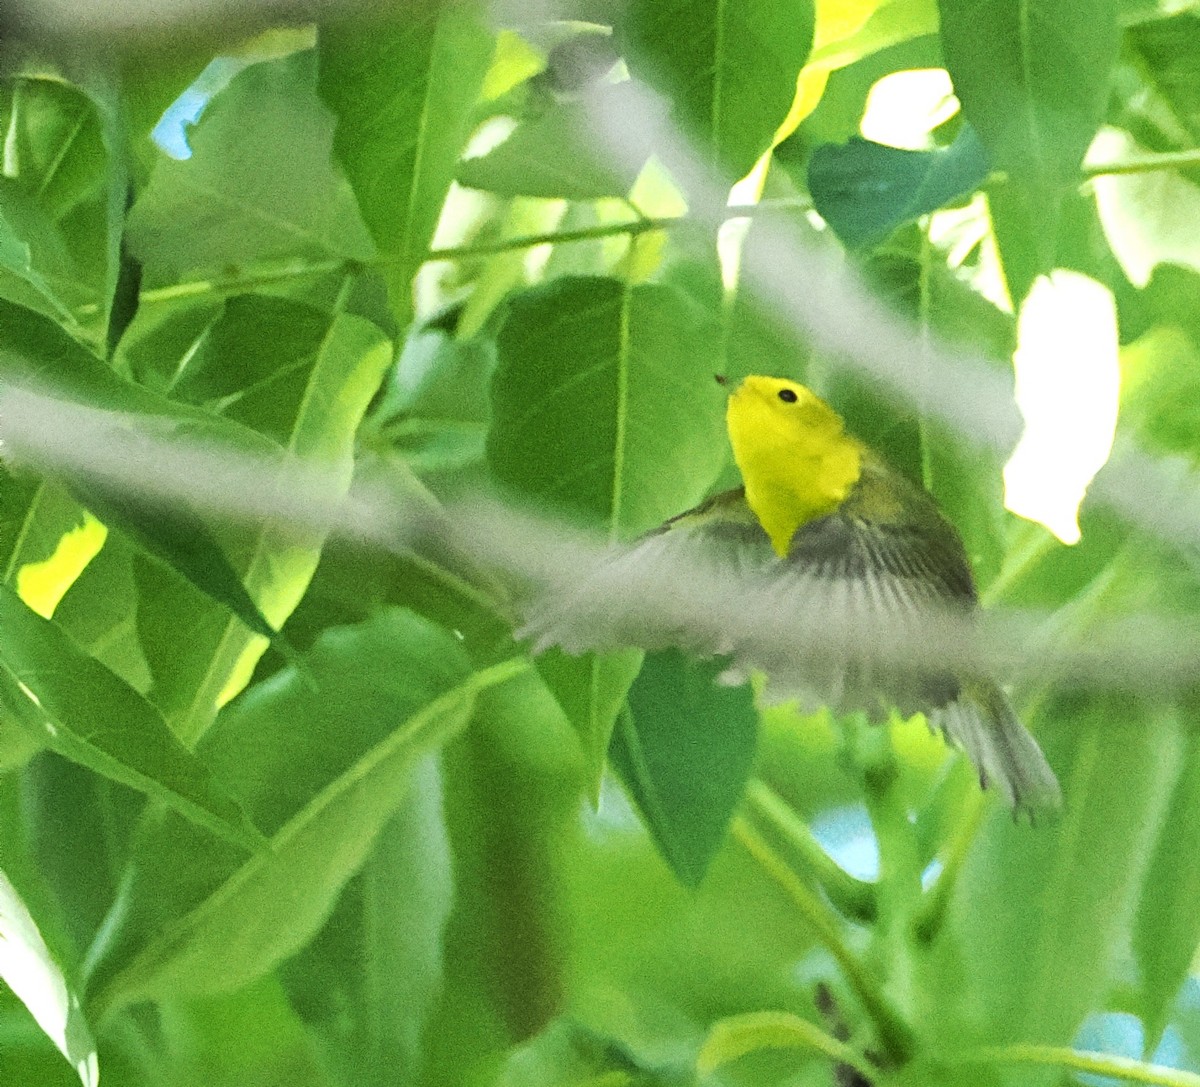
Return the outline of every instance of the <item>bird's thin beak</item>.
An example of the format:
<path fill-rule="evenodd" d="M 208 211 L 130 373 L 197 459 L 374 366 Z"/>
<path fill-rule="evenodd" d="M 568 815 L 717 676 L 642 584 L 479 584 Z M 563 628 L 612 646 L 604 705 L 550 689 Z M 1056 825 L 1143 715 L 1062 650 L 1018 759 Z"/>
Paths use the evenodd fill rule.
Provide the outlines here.
<path fill-rule="evenodd" d="M 720 374 L 715 374 L 714 379 L 717 383 L 723 387 L 727 387 L 728 383 L 728 379 L 724 375 Z"/>

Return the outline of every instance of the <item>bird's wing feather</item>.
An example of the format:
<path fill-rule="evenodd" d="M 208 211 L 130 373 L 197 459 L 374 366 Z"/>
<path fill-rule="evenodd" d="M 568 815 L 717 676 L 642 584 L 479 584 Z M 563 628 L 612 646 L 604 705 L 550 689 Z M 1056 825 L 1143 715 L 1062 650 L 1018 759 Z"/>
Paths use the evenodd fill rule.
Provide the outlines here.
<path fill-rule="evenodd" d="M 531 602 L 523 632 L 539 649 L 555 644 L 571 652 L 633 645 L 648 649 L 680 647 L 705 655 L 728 655 L 732 682 L 760 670 L 769 677 L 763 694 L 770 702 L 797 700 L 807 710 L 827 705 L 836 712 L 861 712 L 880 722 L 893 712 L 926 714 L 930 724 L 971 758 L 985 784 L 995 783 L 1013 806 L 1031 810 L 1058 804 L 1058 783 L 1032 737 L 1022 728 L 1000 687 L 983 677 L 965 677 L 935 663 L 922 666 L 881 659 L 871 635 L 885 635 L 890 646 L 915 645 L 927 634 L 932 608 L 969 618 L 977 600 L 969 564 L 957 534 L 926 493 L 868 459 L 859 483 L 836 512 L 799 528 L 786 558 L 778 558 L 740 489 L 720 494 L 622 550 L 571 586 L 569 593 Z M 817 635 L 798 646 L 798 630 Z M 671 604 L 684 597 L 690 606 L 677 612 Z"/>
<path fill-rule="evenodd" d="M 774 556 L 740 489 L 725 492 L 674 518 L 632 544 L 615 548 L 603 564 L 584 572 L 568 587 L 557 586 L 526 601 L 520 636 L 532 640 L 536 651 L 555 645 L 571 653 L 634 646 L 646 649 L 683 647 L 705 655 L 730 653 L 731 637 L 717 617 L 738 604 L 735 598 Z M 688 597 L 687 615 L 677 616 L 663 602 Z M 712 622 L 704 623 L 703 615 L 712 615 Z"/>
<path fill-rule="evenodd" d="M 632 645 L 650 649 L 678 646 L 703 654 L 731 655 L 734 675 L 760 669 L 769 675 L 768 696 L 778 700 L 799 699 L 807 706 L 829 705 L 841 711 L 862 710 L 882 720 L 893 706 L 910 713 L 944 704 L 957 694 L 957 683 L 946 673 L 916 677 L 873 665 L 870 653 L 834 631 L 885 630 L 894 638 L 920 626 L 923 608 L 968 605 L 975 599 L 969 567 L 957 539 L 923 491 L 895 498 L 896 476 L 869 460 L 858 485 L 840 509 L 799 529 L 786 559 L 779 559 L 739 488 L 725 492 L 673 519 L 628 547 L 618 549 L 597 569 L 586 572 L 566 590 L 529 603 L 522 633 L 540 649 L 556 644 L 570 653 Z M 674 619 L 671 608 L 646 599 L 647 585 L 689 598 L 691 618 Z M 813 653 L 796 652 L 796 625 L 808 630 L 830 630 Z M 738 623 L 741 614 L 758 616 L 758 623 Z"/>

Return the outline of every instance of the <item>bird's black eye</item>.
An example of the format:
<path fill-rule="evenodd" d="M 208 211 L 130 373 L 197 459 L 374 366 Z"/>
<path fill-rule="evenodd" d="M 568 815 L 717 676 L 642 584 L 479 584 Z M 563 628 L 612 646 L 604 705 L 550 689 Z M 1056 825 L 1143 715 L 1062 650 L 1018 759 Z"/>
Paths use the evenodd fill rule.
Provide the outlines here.
<path fill-rule="evenodd" d="M 796 392 L 794 390 L 787 388 L 779 389 L 778 395 L 779 399 L 787 403 L 795 403 L 798 399 Z"/>

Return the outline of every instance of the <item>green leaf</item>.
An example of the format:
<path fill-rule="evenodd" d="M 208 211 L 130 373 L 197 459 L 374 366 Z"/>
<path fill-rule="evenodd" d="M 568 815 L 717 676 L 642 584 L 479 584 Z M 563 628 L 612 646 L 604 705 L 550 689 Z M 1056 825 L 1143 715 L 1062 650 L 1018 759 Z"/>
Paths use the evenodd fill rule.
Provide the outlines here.
<path fill-rule="evenodd" d="M 135 829 L 146 808 L 144 796 L 55 753 L 43 750 L 21 770 L 22 821 L 30 857 L 35 857 L 38 877 L 48 892 L 47 900 L 57 907 L 53 914 L 57 946 L 80 950 L 90 944 L 119 890 L 120 873 Z"/>
<path fill-rule="evenodd" d="M 411 471 L 425 478 L 441 473 L 452 473 L 457 482 L 484 465 L 484 449 L 490 414 L 489 386 L 495 363 L 495 347 L 491 337 L 460 338 L 433 322 L 410 329 L 398 360 L 364 427 L 404 458 Z"/>
<path fill-rule="evenodd" d="M 950 147 L 928 151 L 907 151 L 855 138 L 844 146 L 823 145 L 813 149 L 808 166 L 808 185 L 815 207 L 846 246 L 865 249 L 884 240 L 899 226 L 934 211 L 974 190 L 986 178 L 989 168 L 986 155 L 973 129 L 967 124 Z"/>
<path fill-rule="evenodd" d="M 335 1087 L 346 1081 L 333 1078 L 326 1056 L 301 1009 L 293 1006 L 279 981 L 271 976 L 231 993 L 188 1001 L 175 1001 L 157 1010 L 163 1044 L 180 1085 L 212 1087 L 264 1087 L 272 1083 L 289 1082 L 312 1087 Z"/>
<path fill-rule="evenodd" d="M 1155 322 L 1145 333 L 1121 349 L 1121 421 L 1138 439 L 1160 454 L 1197 458 L 1200 429 L 1200 317 L 1195 302 L 1200 285 L 1200 273 L 1174 265 L 1157 267 L 1144 296 Z"/>
<path fill-rule="evenodd" d="M 561 101 L 548 97 L 540 97 L 506 140 L 483 155 L 465 160 L 458 166 L 457 179 L 460 184 L 504 196 L 523 196 L 587 201 L 608 197 L 625 197 L 634 184 L 642 164 L 617 164 L 600 156 L 594 140 L 589 133 L 589 107 L 574 100 Z M 629 82 L 600 87 L 596 93 L 608 101 L 604 108 L 614 111 L 634 109 Z"/>
<path fill-rule="evenodd" d="M 98 1060 L 96 1046 L 78 1000 L 44 941 L 30 912 L 5 874 L 0 871 L 0 976 L 30 1010 L 38 1024 L 76 1071 L 84 1087 L 96 1087 L 99 1081 Z"/>
<path fill-rule="evenodd" d="M 494 476 L 522 498 L 570 511 L 621 539 L 645 531 L 700 500 L 727 456 L 721 427 L 724 396 L 711 375 L 720 370 L 718 348 L 704 314 L 670 288 L 654 285 L 631 287 L 613 278 L 564 278 L 514 296 L 497 337 L 498 364 L 493 383 L 493 420 L 486 450 Z"/>
<path fill-rule="evenodd" d="M 1022 260 L 1036 273 L 1052 267 L 1060 197 L 1079 183 L 1079 165 L 1103 118 L 1120 40 L 1117 0 L 1100 0 L 1063 4 L 1048 0 L 939 0 L 943 54 L 966 118 L 975 129 L 994 166 L 1008 175 L 1010 185 L 1004 187 L 1005 200 L 1013 204 L 996 224 L 1001 243 L 1033 252 Z M 1033 278 L 1026 272 L 1009 270 L 1010 294 L 1022 298 Z"/>
<path fill-rule="evenodd" d="M 0 538 L 12 546 L 0 567 L 3 581 L 13 587 L 38 614 L 49 617 L 64 594 L 99 550 L 105 539 L 105 530 L 81 508 L 78 502 L 61 486 L 47 482 L 18 487 L 0 477 L 0 494 L 12 485 L 8 510 L 0 516 Z"/>
<path fill-rule="evenodd" d="M 864 1077 L 871 1077 L 876 1073 L 871 1065 L 852 1049 L 806 1020 L 787 1012 L 756 1012 L 720 1019 L 712 1027 L 697 1057 L 697 1070 L 702 1074 L 710 1074 L 724 1065 L 764 1049 L 800 1049 L 830 1059 L 857 1071 Z"/>
<path fill-rule="evenodd" d="M 54 613 L 54 621 L 82 648 L 141 693 L 145 694 L 151 690 L 153 678 L 140 643 L 137 620 L 138 598 L 134 576 L 134 549 L 131 543 L 117 532 L 107 537 L 101 550 L 71 585 Z"/>
<path fill-rule="evenodd" d="M 0 290 L 5 298 L 56 319 L 71 329 L 78 328 L 69 304 L 73 292 L 59 285 L 71 280 L 76 273 L 64 239 L 57 226 L 18 182 L 5 178 L 0 183 Z"/>
<path fill-rule="evenodd" d="M 140 434 L 130 434 L 125 421 L 115 417 L 110 430 L 112 441 L 129 447 L 132 459 L 145 452 L 137 447 L 144 435 L 156 435 L 164 441 L 182 435 L 201 443 L 235 443 L 235 447 L 274 455 L 278 448 L 244 429 L 172 403 L 148 391 L 122 381 L 101 362 L 45 319 L 31 312 L 0 301 L 0 341 L 10 349 L 0 354 L 0 378 L 136 418 Z M 174 568 L 199 589 L 230 610 L 252 630 L 270 638 L 274 632 L 203 520 L 181 500 L 166 508 L 163 503 L 120 488 L 102 476 L 74 475 L 61 481 L 83 505 L 93 509 L 102 520 L 127 532 L 139 545 Z"/>
<path fill-rule="evenodd" d="M 1192 907 L 1200 894 L 1200 750 L 1193 735 L 1187 736 L 1181 776 L 1175 785 L 1171 799 L 1143 885 L 1132 935 L 1133 948 L 1140 970 L 1136 1009 L 1145 1026 L 1144 1050 L 1148 1054 L 1155 1050 L 1200 943 L 1200 914 Z"/>
<path fill-rule="evenodd" d="M 389 289 L 399 323 L 407 325 L 411 308 L 411 281 L 431 241 L 458 160 L 469 133 L 468 124 L 493 51 L 493 41 L 477 5 L 472 2 L 443 6 L 415 6 L 388 16 L 327 22 L 319 28 L 319 93 L 338 121 L 333 146 L 357 196 L 358 206 L 379 251 L 390 258 Z"/>
<path fill-rule="evenodd" d="M 570 276 L 514 296 L 497 337 L 498 363 L 493 380 L 493 409 L 487 449 L 492 474 L 522 499 L 546 502 L 603 527 L 618 539 L 642 532 L 699 501 L 726 459 L 721 415 L 724 397 L 711 376 L 720 371 L 719 348 L 703 314 L 678 291 L 659 285 L 632 287 L 613 279 Z M 591 761 L 592 781 L 598 781 L 611 729 L 636 665 L 631 654 L 553 660 L 540 669 L 573 721 Z"/>
<path fill-rule="evenodd" d="M 1125 40 L 1127 69 L 1121 74 L 1136 80 L 1137 92 L 1120 95 L 1117 122 L 1154 151 L 1194 147 L 1200 139 L 1200 16 L 1193 10 L 1180 10 L 1166 17 L 1143 21 L 1128 27 Z M 1195 181 L 1196 173 L 1190 170 L 1189 175 Z"/>
<path fill-rule="evenodd" d="M 636 648 L 571 656 L 552 648 L 538 656 L 536 663 L 539 673 L 575 727 L 586 757 L 589 770 L 589 788 L 593 804 L 598 802 L 614 724 L 625 702 L 626 695 L 641 669 L 644 654 Z"/>
<path fill-rule="evenodd" d="M 50 749 L 79 764 L 165 803 L 199 826 L 245 848 L 257 848 L 259 838 L 239 807 L 213 783 L 210 771 L 175 738 L 155 709 L 131 688 L 80 649 L 53 623 L 38 617 L 8 588 L 0 585 L 0 696 L 8 719 L 24 728 Z"/>
<path fill-rule="evenodd" d="M 661 851 L 680 880 L 691 887 L 699 884 L 722 841 L 732 814 L 742 796 L 754 756 L 758 719 L 749 685 L 725 686 L 719 678 L 726 665 L 719 660 L 697 661 L 674 649 L 648 655 L 642 670 L 629 693 L 629 714 L 619 719 L 610 757 L 633 795 Z"/>
<path fill-rule="evenodd" d="M 940 941 L 941 967 L 936 984 L 942 995 L 936 1022 L 936 1045 L 960 1048 L 969 1042 L 1070 1044 L 1086 1014 L 1100 1007 L 1112 985 L 1121 951 L 1131 930 L 1137 898 L 1157 838 L 1156 831 L 1180 765 L 1181 738 L 1174 715 L 1119 695 L 1058 696 L 1038 717 L 1038 737 L 1062 782 L 1066 808 L 1053 824 L 1019 827 L 1006 812 L 995 811 L 976 843 L 951 903 L 949 923 Z"/>
<path fill-rule="evenodd" d="M 380 832 L 360 878 L 348 885 L 328 923 L 304 951 L 284 967 L 284 981 L 293 1000 L 305 1009 L 306 1023 L 317 1023 L 335 1041 L 342 1082 L 383 1085 L 385 1074 L 409 1082 L 418 1082 L 424 1055 L 423 1037 L 444 983 L 444 930 L 455 896 L 455 876 L 443 811 L 443 777 L 439 758 L 430 755 L 416 764 L 396 813 Z"/>
<path fill-rule="evenodd" d="M 252 631 L 268 639 L 276 638 L 276 630 L 263 615 L 203 520 L 178 499 L 169 504 L 132 496 L 109 485 L 90 480 L 78 480 L 69 485 L 77 497 L 108 525 L 120 528 L 145 552 L 163 561 L 208 597 L 228 608 Z"/>
<path fill-rule="evenodd" d="M 451 635 L 406 612 L 386 610 L 359 626 L 328 631 L 306 656 L 307 682 L 290 667 L 252 689 L 225 710 L 200 747 L 219 780 L 237 796 L 271 837 L 271 848 L 248 859 L 223 850 L 202 850 L 183 824 L 171 818 L 150 829 L 137 854 L 128 896 L 107 935 L 111 942 L 92 951 L 102 965 L 99 1004 L 110 1007 L 141 999 L 230 991 L 262 975 L 307 942 L 327 916 L 343 885 L 361 867 L 376 837 L 396 809 L 417 759 L 436 749 L 465 724 L 478 693 L 524 670 L 526 663 L 512 660 L 474 675 Z"/>
<path fill-rule="evenodd" d="M 941 34 L 946 62 L 965 113 L 997 167 L 1037 194 L 1047 195 L 1078 184 L 1078 168 L 1104 114 L 1120 36 L 1117 2 L 1100 0 L 1064 5 L 1045 0 L 988 0 L 983 4 L 957 0 L 940 0 Z"/>
<path fill-rule="evenodd" d="M 252 65 L 237 75 L 211 104 L 191 134 L 192 157 L 181 162 L 162 156 L 129 215 L 127 231 L 131 251 L 144 265 L 147 288 L 186 278 L 224 272 L 229 266 L 276 259 L 367 260 L 375 249 L 358 213 L 351 191 L 332 163 L 334 120 L 316 96 L 316 57 L 311 51 Z"/>
<path fill-rule="evenodd" d="M 54 73 L 42 57 L 28 57 L 19 76 L 12 78 L 9 115 L 3 120 L 6 134 L 5 177 L 4 215 L 29 249 L 24 269 L 5 260 L 7 268 L 27 281 L 38 301 L 9 295 L 49 314 L 99 347 L 103 342 L 108 309 L 117 280 L 117 261 L 126 195 L 124 140 L 112 88 L 91 71 L 77 85 Z M 24 207 L 13 205 L 19 191 Z"/>
<path fill-rule="evenodd" d="M 358 277 L 347 277 L 332 313 L 292 300 L 250 295 L 232 299 L 203 331 L 174 342 L 181 355 L 158 359 L 161 375 L 170 369 L 172 391 L 222 413 L 222 417 L 205 416 L 215 424 L 250 434 L 273 450 L 326 471 L 337 487 L 349 487 L 355 431 L 391 358 L 391 344 L 374 322 L 347 311 Z M 190 741 L 202 734 L 219 704 L 245 683 L 265 645 L 174 578 L 137 564 L 142 594 L 139 615 L 143 649 L 155 679 L 154 697 L 175 728 Z M 282 624 L 301 598 L 315 568 L 323 538 L 319 535 L 297 536 L 294 529 L 268 522 L 247 527 L 223 526 L 217 539 L 269 623 Z"/>
<path fill-rule="evenodd" d="M 472 726 L 445 751 L 446 815 L 455 865 L 456 897 L 445 935 L 447 969 L 441 1019 L 450 1029 L 439 1032 L 427 1052 L 429 1067 L 441 1070 L 447 1082 L 460 1082 L 485 1052 L 504 1048 L 534 1035 L 563 1010 L 571 981 L 571 888 L 565 881 L 564 864 L 578 845 L 582 767 L 578 745 L 567 720 L 536 674 L 531 673 L 481 694 Z"/>
<path fill-rule="evenodd" d="M 632 74 L 668 96 L 679 119 L 731 181 L 744 176 L 770 146 L 795 97 L 799 73 L 810 53 L 814 26 L 813 5 L 807 0 L 747 0 L 741 3 L 635 0 L 626 6 L 617 29 L 623 53 Z"/>

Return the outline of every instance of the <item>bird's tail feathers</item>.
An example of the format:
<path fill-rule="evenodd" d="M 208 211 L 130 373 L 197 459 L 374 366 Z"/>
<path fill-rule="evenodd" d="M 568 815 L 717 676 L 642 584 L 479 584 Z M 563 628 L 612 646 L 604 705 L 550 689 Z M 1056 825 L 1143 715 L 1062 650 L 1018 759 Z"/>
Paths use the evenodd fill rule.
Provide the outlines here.
<path fill-rule="evenodd" d="M 963 750 L 978 770 L 982 786 L 999 788 L 1014 811 L 1030 813 L 1052 811 L 1060 807 L 1062 798 L 1058 781 L 1036 741 L 1020 722 L 1002 690 L 991 681 L 977 680 L 964 685 L 958 698 L 931 714 L 931 721 L 949 741 Z"/>

